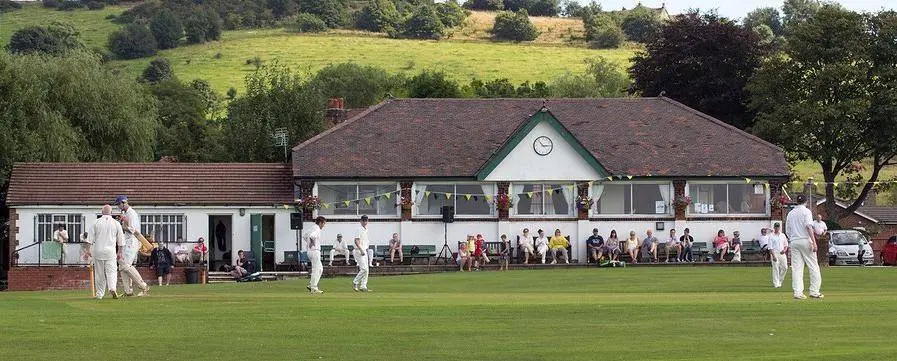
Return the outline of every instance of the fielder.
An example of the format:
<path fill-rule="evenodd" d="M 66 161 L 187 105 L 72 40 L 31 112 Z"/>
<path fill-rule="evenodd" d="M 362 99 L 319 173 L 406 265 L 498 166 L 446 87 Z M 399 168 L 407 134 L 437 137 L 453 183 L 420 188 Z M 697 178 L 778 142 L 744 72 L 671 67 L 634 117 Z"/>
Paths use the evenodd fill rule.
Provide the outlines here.
<path fill-rule="evenodd" d="M 357 229 L 354 241 L 355 246 L 354 251 L 354 255 L 359 271 L 358 273 L 353 281 L 353 291 L 369 292 L 367 285 L 370 265 L 368 256 L 371 256 L 368 249 L 369 245 L 368 228 L 367 230 L 368 220 L 368 216 L 362 215 L 360 222 L 360 227 Z"/>
<path fill-rule="evenodd" d="M 318 284 L 322 275 L 323 267 L 321 260 L 320 242 L 322 230 L 326 223 L 326 219 L 322 216 L 318 216 L 315 220 L 315 222 L 309 235 L 307 241 L 308 256 L 311 262 L 311 268 L 310 281 L 307 288 L 311 294 L 320 294 L 325 293 L 318 288 Z"/>
<path fill-rule="evenodd" d="M 117 281 L 117 274 L 116 259 L 117 247 L 123 246 L 124 236 L 121 225 L 111 217 L 112 207 L 106 204 L 102 209 L 102 215 L 93 226 L 86 239 L 87 244 L 86 257 L 93 258 L 94 278 L 96 289 L 95 298 L 99 300 L 103 298 L 107 289 L 114 300 L 119 297 L 116 291 Z"/>
<path fill-rule="evenodd" d="M 779 288 L 782 286 L 788 267 L 787 254 L 786 256 L 788 239 L 784 234 L 780 232 L 781 228 L 779 223 L 774 223 L 774 232 L 770 235 L 764 235 L 768 242 L 768 246 L 772 268 L 772 280 L 774 288 Z"/>
<path fill-rule="evenodd" d="M 145 283 L 137 270 L 133 265 L 136 261 L 138 251 L 140 248 L 140 243 L 136 237 L 140 234 L 140 218 L 137 212 L 133 208 L 129 206 L 127 196 L 121 195 L 115 199 L 115 204 L 118 205 L 122 213 L 122 223 L 125 236 L 124 242 L 119 260 L 119 270 L 121 274 L 123 290 L 126 296 L 133 296 L 133 284 L 136 283 L 140 291 L 137 295 L 139 298 L 145 296 L 149 290 L 149 286 Z"/>
<path fill-rule="evenodd" d="M 329 266 L 333 266 L 333 262 L 335 255 L 340 254 L 344 256 L 346 261 L 347 267 L 350 263 L 349 262 L 350 253 L 344 240 L 341 234 L 337 234 L 336 244 L 330 251 Z"/>
<path fill-rule="evenodd" d="M 786 232 L 791 239 L 790 246 L 792 277 L 792 283 L 795 299 L 805 299 L 803 276 L 805 264 L 808 269 L 810 277 L 809 297 L 819 299 L 824 297 L 820 290 L 822 279 L 816 255 L 817 247 L 814 233 L 812 212 L 805 206 L 807 199 L 805 195 L 801 194 L 796 197 L 797 206 L 790 211 L 786 219 Z"/>

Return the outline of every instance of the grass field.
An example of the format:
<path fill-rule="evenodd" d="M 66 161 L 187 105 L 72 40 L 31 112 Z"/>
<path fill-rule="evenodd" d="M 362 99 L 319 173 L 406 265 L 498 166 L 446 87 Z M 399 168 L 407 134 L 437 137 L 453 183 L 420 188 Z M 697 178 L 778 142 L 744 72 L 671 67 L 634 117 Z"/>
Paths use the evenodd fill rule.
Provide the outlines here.
<path fill-rule="evenodd" d="M 655 268 L 540 270 L 422 275 L 371 278 L 372 293 L 352 293 L 349 278 L 324 279 L 321 285 L 327 294 L 315 296 L 305 293 L 306 279 L 266 283 L 155 287 L 146 299 L 90 301 L 87 291 L 0 293 L 0 330 L 4 330 L 0 351 L 4 359 L 144 359 L 425 360 L 724 360 L 893 360 L 897 355 L 893 335 L 897 334 L 895 268 L 824 268 L 824 300 L 793 301 L 790 290 L 771 288 L 768 267 L 667 267 Z"/>
<path fill-rule="evenodd" d="M 71 23 L 79 31 L 81 40 L 89 47 L 97 47 L 106 48 L 109 34 L 121 26 L 105 18 L 109 15 L 119 15 L 126 8 L 119 6 L 106 6 L 103 10 L 90 11 L 83 9 L 72 11 L 60 11 L 42 7 L 38 1 L 37 3 L 24 4 L 24 8 L 0 15 L 0 40 L 5 47 L 14 32 L 26 26 L 41 25 L 47 25 L 54 21 L 58 21 Z"/>

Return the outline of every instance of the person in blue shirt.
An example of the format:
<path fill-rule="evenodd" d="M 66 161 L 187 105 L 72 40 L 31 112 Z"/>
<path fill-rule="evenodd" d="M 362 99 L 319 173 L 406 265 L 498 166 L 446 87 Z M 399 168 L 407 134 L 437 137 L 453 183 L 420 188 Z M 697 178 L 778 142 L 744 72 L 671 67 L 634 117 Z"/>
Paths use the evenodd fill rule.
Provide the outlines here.
<path fill-rule="evenodd" d="M 604 245 L 604 241 L 603 237 L 599 233 L 598 228 L 594 228 L 593 233 L 586 241 L 589 254 L 592 260 L 597 262 L 603 257 L 602 246 Z"/>

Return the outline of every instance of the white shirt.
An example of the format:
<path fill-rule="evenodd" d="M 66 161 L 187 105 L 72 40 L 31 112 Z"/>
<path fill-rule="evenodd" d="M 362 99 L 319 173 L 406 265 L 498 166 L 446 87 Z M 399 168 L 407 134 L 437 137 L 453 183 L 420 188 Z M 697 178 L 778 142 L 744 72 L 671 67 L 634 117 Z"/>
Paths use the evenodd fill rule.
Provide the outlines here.
<path fill-rule="evenodd" d="M 523 245 L 527 245 L 532 246 L 533 242 L 532 237 L 530 234 L 523 234 L 519 237 L 521 237 L 521 241 Z"/>
<path fill-rule="evenodd" d="M 539 247 L 544 246 L 542 245 L 547 246 L 548 244 L 548 238 L 544 236 L 543 236 L 536 239 L 536 245 Z"/>
<path fill-rule="evenodd" d="M 812 225 L 814 229 L 815 234 L 818 235 L 823 235 L 827 230 L 827 224 L 823 221 L 814 221 Z"/>
<path fill-rule="evenodd" d="M 308 251 L 320 251 L 320 241 L 322 230 L 316 223 L 312 227 L 311 231 L 308 236 L 307 241 Z"/>
<path fill-rule="evenodd" d="M 123 246 L 124 235 L 121 225 L 109 215 L 104 215 L 96 221 L 89 236 L 87 241 L 92 245 L 91 249 L 91 253 L 94 259 L 103 261 L 116 259 L 116 245 Z"/>
<path fill-rule="evenodd" d="M 354 238 L 359 240 L 359 245 L 361 249 L 365 250 L 369 248 L 369 243 L 368 232 L 367 228 L 363 227 L 364 226 L 359 226 L 356 231 L 356 234 Z"/>
<path fill-rule="evenodd" d="M 140 218 L 138 214 L 133 207 L 129 206 L 128 207 L 127 211 L 123 212 L 123 215 L 127 218 L 129 226 L 129 230 L 125 233 L 126 245 L 132 247 L 139 247 L 139 242 L 134 235 L 134 233 L 140 233 L 141 229 Z"/>
<path fill-rule="evenodd" d="M 67 231 L 63 229 L 64 230 L 60 230 L 54 231 L 53 237 L 54 241 L 61 243 L 64 243 L 68 241 L 68 235 Z"/>
<path fill-rule="evenodd" d="M 759 244 L 762 249 L 764 247 L 769 248 L 770 238 L 768 234 L 766 235 L 761 235 L 758 239 Z"/>
<path fill-rule="evenodd" d="M 810 237 L 807 230 L 807 226 L 811 226 L 813 222 L 811 211 L 803 205 L 798 205 L 788 213 L 785 227 L 785 232 L 792 240 L 797 239 L 809 239 Z"/>
<path fill-rule="evenodd" d="M 773 233 L 768 235 L 769 243 L 769 248 L 771 251 L 779 253 L 783 251 L 788 242 L 788 238 L 785 234 L 779 233 L 778 235 Z"/>

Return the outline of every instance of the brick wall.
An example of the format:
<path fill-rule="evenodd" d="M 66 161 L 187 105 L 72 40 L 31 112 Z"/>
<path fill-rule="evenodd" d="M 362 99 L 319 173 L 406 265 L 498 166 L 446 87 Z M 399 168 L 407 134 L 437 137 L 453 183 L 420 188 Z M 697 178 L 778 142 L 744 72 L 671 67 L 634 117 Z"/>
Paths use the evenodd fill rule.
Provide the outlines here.
<path fill-rule="evenodd" d="M 12 267 L 9 272 L 9 291 L 72 290 L 81 289 L 86 290 L 90 289 L 89 276 L 89 271 L 87 267 L 31 266 L 27 267 Z M 155 273 L 147 267 L 137 267 L 143 279 L 153 286 L 157 285 Z M 171 284 L 185 284 L 185 273 L 183 267 L 178 267 L 172 270 Z"/>

